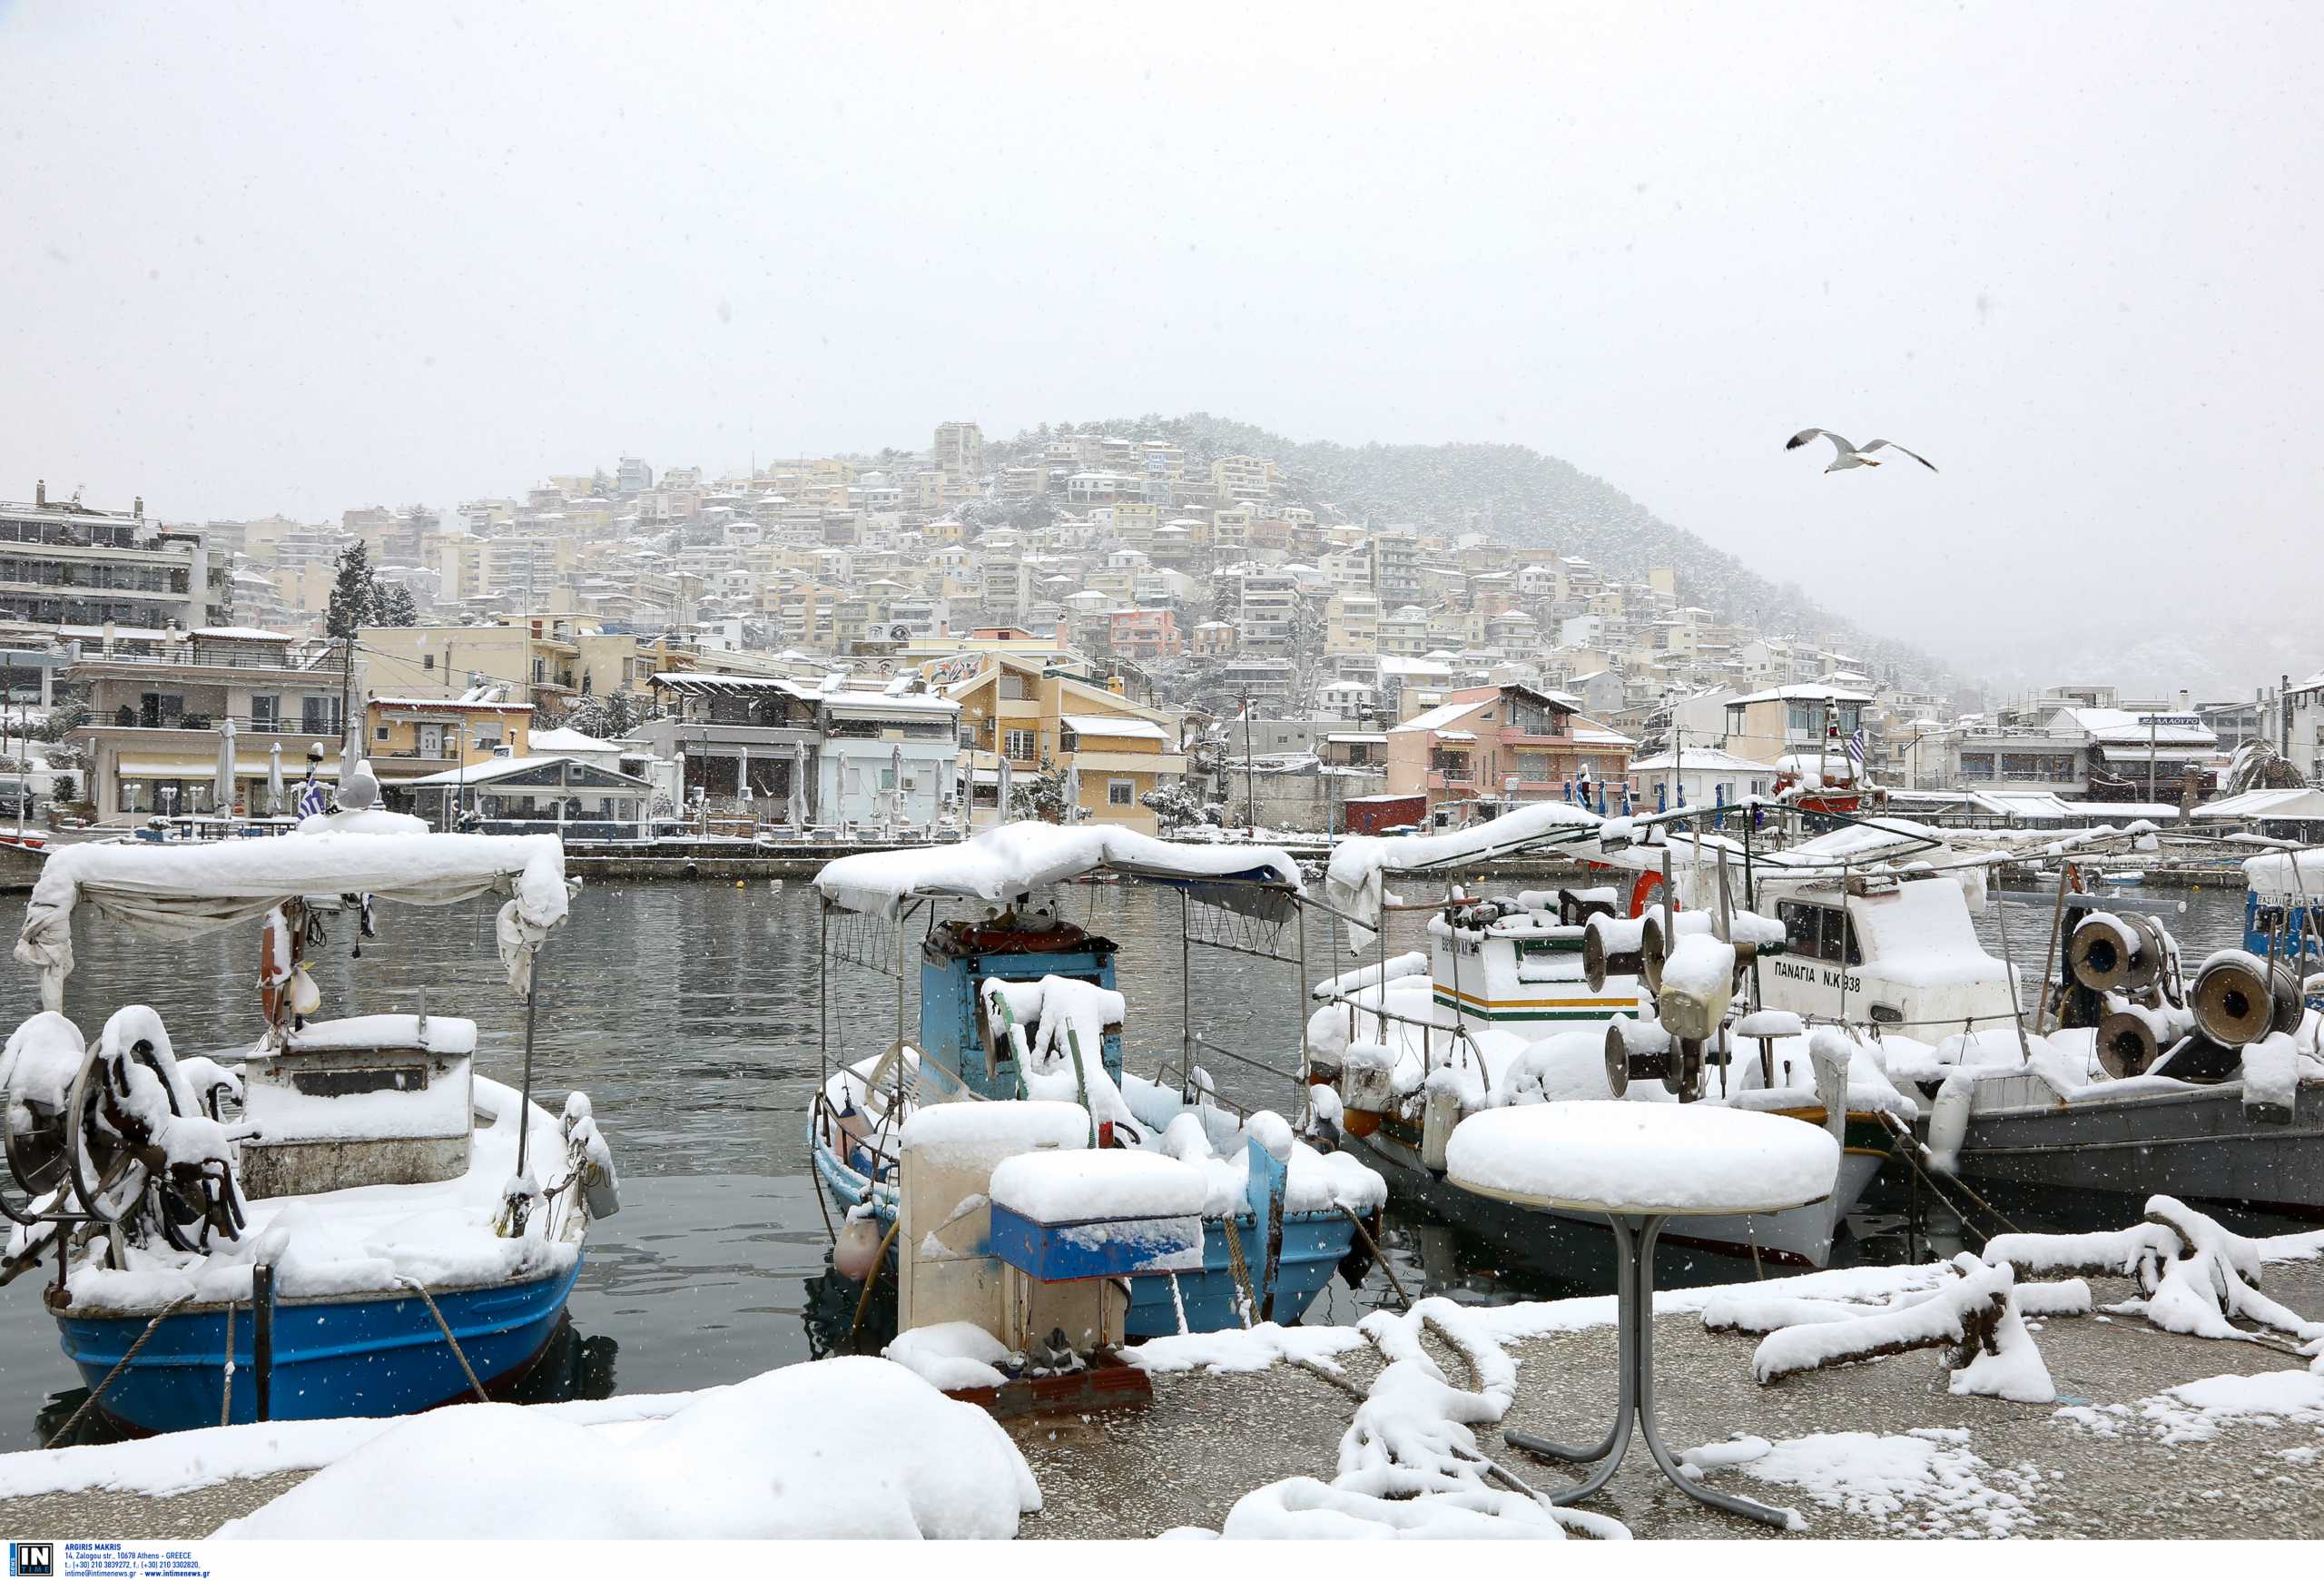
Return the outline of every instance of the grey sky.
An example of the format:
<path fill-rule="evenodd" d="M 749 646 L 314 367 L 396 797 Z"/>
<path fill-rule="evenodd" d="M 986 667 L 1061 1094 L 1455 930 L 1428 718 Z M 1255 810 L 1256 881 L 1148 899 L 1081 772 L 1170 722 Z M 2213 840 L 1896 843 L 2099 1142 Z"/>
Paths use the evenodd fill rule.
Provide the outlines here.
<path fill-rule="evenodd" d="M 2312 631 L 2319 593 L 2319 123 L 2312 104 L 2324 11 L 2313 6 L 1615 7 L 771 6 L 695 14 L 637 6 L 104 6 L 2 1 L 0 495 L 23 496 L 34 477 L 179 519 L 458 499 L 632 453 L 720 468 L 785 452 L 923 444 L 936 420 L 971 415 L 997 434 L 1061 417 L 1207 409 L 1308 439 L 1511 440 L 1563 456 L 1777 575 L 1986 673 L 2106 672 L 2118 651 L 2219 647 L 2246 686 L 2280 662 L 2242 607 Z M 1912 445 L 1940 466 L 1834 474 L 1780 443 L 1807 423 Z"/>

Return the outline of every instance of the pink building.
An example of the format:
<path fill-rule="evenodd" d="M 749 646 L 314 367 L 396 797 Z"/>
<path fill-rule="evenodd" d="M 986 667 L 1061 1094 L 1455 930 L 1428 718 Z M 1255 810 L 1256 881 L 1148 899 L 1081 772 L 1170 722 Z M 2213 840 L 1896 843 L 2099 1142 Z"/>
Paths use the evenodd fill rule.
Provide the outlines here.
<path fill-rule="evenodd" d="M 1124 608 L 1108 613 L 1108 636 L 1113 654 L 1132 658 L 1177 657 L 1184 649 L 1173 610 L 1165 609 Z"/>
<path fill-rule="evenodd" d="M 1446 702 L 1387 732 L 1387 785 L 1390 794 L 1425 794 L 1432 815 L 1442 806 L 1483 799 L 1531 802 L 1565 798 L 1569 781 L 1608 782 L 1624 777 L 1635 742 L 1577 712 L 1575 699 L 1516 685 L 1468 688 L 1450 694 Z"/>

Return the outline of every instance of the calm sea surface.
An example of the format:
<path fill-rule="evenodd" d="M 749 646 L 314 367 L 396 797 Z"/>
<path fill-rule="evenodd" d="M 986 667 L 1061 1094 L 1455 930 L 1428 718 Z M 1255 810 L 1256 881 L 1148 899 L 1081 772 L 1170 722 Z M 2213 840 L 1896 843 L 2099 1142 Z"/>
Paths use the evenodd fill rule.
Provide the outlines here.
<path fill-rule="evenodd" d="M 809 1171 L 803 1114 L 820 1072 L 819 1030 L 826 993 L 835 1056 L 874 1054 L 894 1035 L 898 1005 L 893 978 L 854 963 L 820 971 L 817 907 L 805 882 L 788 884 L 587 885 L 544 956 L 536 1084 L 551 1111 L 575 1087 L 588 1092 L 625 1176 L 623 1212 L 596 1227 L 571 1307 L 572 1330 L 542 1388 L 589 1394 L 675 1390 L 730 1380 L 810 1356 L 809 1316 L 825 1266 L 826 1232 Z M 426 984 L 430 1012 L 474 1017 L 480 1026 L 479 1070 L 513 1084 L 518 1077 L 523 1007 L 506 992 L 494 950 L 491 905 L 475 902 L 438 911 L 380 907 L 381 934 L 351 958 L 352 927 L 337 918 L 315 971 L 328 1016 L 414 1009 Z M 123 1003 L 148 1003 L 162 1014 L 181 1053 L 245 1047 L 258 1025 L 256 926 L 184 944 L 159 945 L 98 927 L 80 918 L 66 1013 L 90 1035 Z M 1588 1245 L 1457 1229 L 1417 1207 L 1392 1207 L 1385 1248 L 1403 1283 L 1495 1301 L 1606 1289 Z M 1070 918 L 1120 943 L 1129 1067 L 1147 1074 L 1178 1050 L 1183 988 L 1177 901 L 1154 890 L 1091 885 L 1068 889 Z M 1192 1021 L 1198 1036 L 1284 1071 L 1295 1069 L 1303 996 L 1293 966 L 1198 947 L 1192 952 Z M 0 1448 L 34 1446 L 79 1396 L 79 1378 L 61 1354 L 34 1274 L 0 1291 Z M 2237 941 L 2240 893 L 2155 890 L 2134 904 L 2157 912 L 2195 953 Z M 1291 1109 L 1293 1081 L 1206 1056 L 1222 1092 L 1243 1103 Z M 2051 897 L 2014 892 L 2003 899 L 2013 956 L 2030 965 L 2046 942 Z M 1901 1210 L 1859 1214 L 1853 1257 L 1902 1256 Z M 1344 1321 L 1390 1296 L 1377 1269 L 1357 1291 L 1335 1284 L 1311 1316 Z M 0 1014 L 10 1026 L 37 1007 L 32 973 L 10 960 L 0 972 Z M 1354 964 L 1316 927 L 1308 938 L 1313 979 Z M 1416 948 L 1422 922 L 1411 913 L 1393 919 L 1389 950 Z M 2089 1227 L 2022 1203 L 2013 1216 L 2024 1227 Z M 1751 1277 L 1710 1260 L 1661 1277 Z M 1958 1228 L 1937 1219 L 1928 1231 L 1940 1250 L 1957 1240 Z M 1990 909 L 1979 931 L 1996 944 L 2000 920 Z"/>

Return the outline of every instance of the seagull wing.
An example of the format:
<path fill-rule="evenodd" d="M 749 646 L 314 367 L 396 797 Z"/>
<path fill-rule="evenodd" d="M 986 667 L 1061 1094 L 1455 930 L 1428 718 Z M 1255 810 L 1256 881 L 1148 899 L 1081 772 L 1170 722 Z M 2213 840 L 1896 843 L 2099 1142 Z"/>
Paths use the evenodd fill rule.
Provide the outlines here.
<path fill-rule="evenodd" d="M 1785 448 L 1788 450 L 1798 448 L 1819 437 L 1832 440 L 1841 457 L 1849 454 L 1855 447 L 1839 435 L 1819 428 L 1810 428 L 1802 430 L 1787 440 Z"/>
<path fill-rule="evenodd" d="M 1863 446 L 1864 452 L 1867 452 L 1883 448 L 1895 448 L 1933 471 L 1938 470 L 1926 459 L 1896 443 L 1882 439 L 1876 439 Z"/>

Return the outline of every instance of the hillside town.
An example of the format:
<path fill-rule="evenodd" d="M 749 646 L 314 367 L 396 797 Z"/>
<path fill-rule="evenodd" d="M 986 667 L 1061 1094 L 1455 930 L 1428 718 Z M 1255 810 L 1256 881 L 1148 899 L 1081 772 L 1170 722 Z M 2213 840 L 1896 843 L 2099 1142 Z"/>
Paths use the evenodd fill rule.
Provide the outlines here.
<path fill-rule="evenodd" d="M 2324 676 L 2256 677 L 2249 698 L 2127 697 L 2095 676 L 2008 701 L 1939 695 L 1849 653 L 1834 633 L 1757 629 L 1719 618 L 1717 587 L 1689 587 L 1667 566 L 1629 581 L 1559 549 L 1553 519 L 1517 541 L 1434 523 L 1358 520 L 1265 457 L 1200 453 L 1167 439 L 1064 425 L 996 442 L 966 420 L 939 425 L 927 450 L 772 461 L 727 478 L 635 459 L 448 509 L 359 506 L 330 524 L 271 518 L 181 524 L 49 496 L 0 507 L 0 640 L 23 742 L 18 799 L 100 825 L 290 814 L 292 783 L 335 776 L 343 747 L 369 758 L 391 803 L 449 825 L 557 826 L 570 838 L 637 838 L 670 823 L 845 837 L 956 837 L 999 819 L 1003 794 L 1044 817 L 1156 829 L 1206 825 L 1311 834 L 1460 827 L 1529 802 L 1695 807 L 1801 793 L 2011 825 L 2156 812 L 2300 820 L 2324 768 L 2316 734 Z M 222 803 L 221 733 L 233 734 L 232 805 Z"/>

